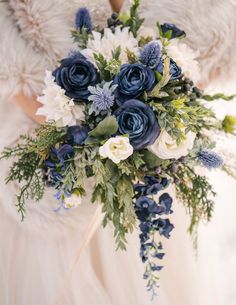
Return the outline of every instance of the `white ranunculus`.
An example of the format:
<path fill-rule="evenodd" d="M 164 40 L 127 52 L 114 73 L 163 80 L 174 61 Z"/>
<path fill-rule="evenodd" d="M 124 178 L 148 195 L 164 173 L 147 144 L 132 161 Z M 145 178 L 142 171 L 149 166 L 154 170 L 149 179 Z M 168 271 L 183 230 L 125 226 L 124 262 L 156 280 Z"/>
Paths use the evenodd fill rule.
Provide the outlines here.
<path fill-rule="evenodd" d="M 171 137 L 164 129 L 154 144 L 149 147 L 149 150 L 155 154 L 158 157 L 162 159 L 178 159 L 183 156 L 186 156 L 193 147 L 196 135 L 195 133 L 191 132 L 191 131 L 186 134 L 186 138 L 179 143 L 181 144 L 177 144 L 176 140 Z"/>
<path fill-rule="evenodd" d="M 70 208 L 74 208 L 79 206 L 82 202 L 82 197 L 74 193 L 73 194 L 67 197 L 65 197 L 64 202 L 64 207 L 69 209 Z"/>
<path fill-rule="evenodd" d="M 44 80 L 46 87 L 43 91 L 43 95 L 38 97 L 38 101 L 43 105 L 37 110 L 36 115 L 42 115 L 46 117 L 46 121 L 55 121 L 57 126 L 60 127 L 67 126 L 76 125 L 77 121 L 80 121 L 84 119 L 83 106 L 75 105 L 74 101 L 68 98 L 65 94 L 65 90 L 56 84 L 55 79 L 50 71 L 46 71 L 46 75 Z"/>
<path fill-rule="evenodd" d="M 167 48 L 167 52 L 170 57 L 176 62 L 179 67 L 181 67 L 183 74 L 187 77 L 191 79 L 196 83 L 200 80 L 200 69 L 198 61 L 197 62 L 198 53 L 194 51 L 194 50 L 184 43 L 175 40 L 169 44 Z"/>
<path fill-rule="evenodd" d="M 154 41 L 157 37 L 158 36 L 159 36 L 156 29 L 155 31 L 154 28 L 149 27 L 141 26 L 138 32 L 138 35 L 137 36 L 139 40 L 141 37 L 151 37 Z"/>
<path fill-rule="evenodd" d="M 107 140 L 105 144 L 99 148 L 99 153 L 101 157 L 111 159 L 114 163 L 118 163 L 122 160 L 126 159 L 133 154 L 133 148 L 130 144 L 129 139 L 128 137 L 120 136 L 116 136 Z"/>
<path fill-rule="evenodd" d="M 102 37 L 101 33 L 94 31 L 92 33 L 92 37 L 88 41 L 86 49 L 80 51 L 84 56 L 94 63 L 96 62 L 93 55 L 94 53 L 98 54 L 100 53 L 108 60 L 112 60 L 112 52 L 119 47 L 121 48 L 120 58 L 123 64 L 128 62 L 127 53 L 127 49 L 137 55 L 139 50 L 138 45 L 138 41 L 134 37 L 127 27 L 122 29 L 116 26 L 114 34 L 109 28 L 104 29 L 104 34 Z"/>

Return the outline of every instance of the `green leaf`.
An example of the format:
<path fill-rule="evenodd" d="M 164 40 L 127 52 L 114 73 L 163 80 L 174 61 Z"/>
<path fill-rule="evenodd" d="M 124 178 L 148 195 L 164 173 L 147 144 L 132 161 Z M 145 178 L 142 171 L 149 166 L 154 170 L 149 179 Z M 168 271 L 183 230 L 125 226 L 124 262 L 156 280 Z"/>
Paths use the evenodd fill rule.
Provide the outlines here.
<path fill-rule="evenodd" d="M 127 229 L 132 229 L 132 227 L 135 223 L 136 219 L 133 201 L 133 194 L 134 196 L 133 186 L 132 182 L 130 178 L 124 175 L 118 180 L 118 182 L 116 187 L 118 198 L 119 204 L 119 208 L 124 208 L 124 224 Z"/>
<path fill-rule="evenodd" d="M 233 100 L 236 96 L 236 95 L 227 96 L 222 93 L 216 93 L 218 94 L 210 95 L 205 95 L 201 98 L 207 101 L 213 101 L 218 99 L 222 99 L 226 101 L 228 101 Z"/>
<path fill-rule="evenodd" d="M 98 124 L 96 128 L 89 132 L 89 135 L 92 137 L 100 139 L 104 139 L 108 138 L 114 134 L 118 131 L 118 124 L 116 118 L 113 116 L 108 116 L 102 121 Z"/>
<path fill-rule="evenodd" d="M 164 60 L 163 74 L 161 78 L 157 84 L 154 88 L 149 95 L 151 97 L 159 97 L 160 90 L 167 85 L 171 77 L 169 71 L 170 64 L 170 60 L 167 56 Z M 160 77 L 160 76 L 158 73 L 157 76 L 158 80 Z"/>
<path fill-rule="evenodd" d="M 161 159 L 156 156 L 155 154 L 148 150 L 144 150 L 142 151 L 143 159 L 149 168 L 154 168 L 159 166 L 165 161 Z"/>
<path fill-rule="evenodd" d="M 138 152 L 134 152 L 132 156 L 133 161 L 136 168 L 139 169 L 143 164 L 144 166 L 145 162 L 143 159 L 143 155 Z"/>

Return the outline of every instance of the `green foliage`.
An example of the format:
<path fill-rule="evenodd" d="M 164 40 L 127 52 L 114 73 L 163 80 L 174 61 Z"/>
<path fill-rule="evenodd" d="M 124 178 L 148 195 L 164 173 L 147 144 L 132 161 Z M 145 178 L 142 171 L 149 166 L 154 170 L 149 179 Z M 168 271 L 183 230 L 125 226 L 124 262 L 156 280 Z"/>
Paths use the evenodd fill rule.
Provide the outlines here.
<path fill-rule="evenodd" d="M 163 163 L 164 163 L 164 160 L 161 159 L 156 156 L 155 154 L 148 150 L 143 150 L 142 153 L 143 155 L 143 159 L 146 165 L 151 169 L 159 166 Z"/>
<path fill-rule="evenodd" d="M 42 125 L 38 128 L 35 131 L 35 137 L 34 144 L 28 146 L 29 151 L 32 151 L 41 156 L 41 158 L 46 159 L 46 156 L 47 157 L 51 147 L 62 141 L 66 134 L 66 128 L 57 128 L 53 122 L 49 123 L 47 123 Z"/>
<path fill-rule="evenodd" d="M 17 181 L 21 186 L 20 192 L 17 197 L 18 203 L 16 204 L 18 212 L 19 212 L 23 221 L 25 214 L 25 203 L 27 199 L 32 199 L 38 202 L 42 197 L 44 193 L 44 184 L 42 178 L 42 174 L 40 170 L 39 170 L 41 162 L 40 155 L 33 151 L 36 143 L 31 137 L 24 136 L 21 138 L 23 143 L 18 143 L 15 147 L 9 148 L 4 149 L 1 155 L 1 159 L 7 159 L 14 158 L 15 160 L 10 168 L 9 174 L 6 178 L 6 183 Z"/>
<path fill-rule="evenodd" d="M 163 75 L 160 75 L 158 72 L 157 77 L 158 82 L 157 84 L 154 88 L 149 95 L 151 97 L 158 97 L 160 96 L 160 92 L 162 88 L 166 86 L 170 80 L 171 77 L 169 72 L 170 60 L 167 56 L 164 60 L 163 69 Z"/>
<path fill-rule="evenodd" d="M 178 183 L 175 184 L 178 198 L 184 203 L 191 218 L 190 226 L 189 227 L 189 231 L 191 234 L 195 233 L 200 220 L 205 220 L 209 221 L 211 219 L 214 207 L 213 197 L 216 195 L 206 177 L 196 174 L 193 169 L 186 164 L 182 163 L 179 167 L 177 173 L 168 173 L 178 180 Z"/>
<path fill-rule="evenodd" d="M 149 103 L 157 113 L 159 123 L 161 128 L 166 130 L 169 134 L 179 142 L 185 139 L 185 134 L 189 131 L 198 132 L 204 129 L 209 129 L 214 128 L 218 129 L 218 122 L 216 119 L 212 110 L 207 108 L 202 105 L 196 100 L 189 103 L 188 97 L 184 96 L 183 97 L 175 100 L 166 101 L 163 103 L 155 100 Z"/>
<path fill-rule="evenodd" d="M 134 64 L 134 63 L 138 62 L 139 59 L 138 58 L 135 53 L 131 52 L 127 47 L 126 52 L 128 61 L 130 64 Z"/>
<path fill-rule="evenodd" d="M 129 27 L 131 32 L 133 33 L 134 37 L 136 37 L 139 29 L 140 29 L 141 25 L 143 24 L 144 20 L 143 18 L 140 18 L 138 11 L 140 4 L 140 0 L 133 0 L 133 3 L 130 10 L 130 17 L 125 20 L 124 25 L 125 27 Z"/>
<path fill-rule="evenodd" d="M 117 196 L 119 203 L 119 208 L 123 208 L 124 209 L 123 214 L 124 212 L 124 226 L 128 229 L 132 230 L 133 226 L 133 225 L 136 221 L 135 210 L 134 211 L 133 198 L 134 194 L 132 181 L 131 181 L 129 177 L 125 175 L 123 175 L 118 181 L 116 185 Z"/>
<path fill-rule="evenodd" d="M 89 33 L 88 29 L 84 28 L 80 29 L 82 30 L 78 29 L 80 30 L 73 30 L 71 31 L 72 37 L 74 41 L 74 43 L 78 43 L 77 44 L 80 49 L 84 49 L 86 48 L 89 37 Z"/>
<path fill-rule="evenodd" d="M 120 67 L 122 63 L 120 59 L 121 49 L 122 48 L 118 47 L 113 51 L 112 55 L 112 59 L 110 60 L 106 60 L 104 56 L 101 54 L 93 54 L 97 64 L 97 66 L 100 72 L 100 76 L 102 80 L 107 81 L 111 81 L 115 75 L 119 72 L 120 68 Z"/>
<path fill-rule="evenodd" d="M 202 99 L 203 99 L 207 101 L 214 101 L 220 99 L 227 101 L 229 101 L 233 100 L 236 96 L 236 95 L 233 95 L 227 96 L 222 93 L 216 93 L 218 94 L 210 95 L 203 95 Z"/>

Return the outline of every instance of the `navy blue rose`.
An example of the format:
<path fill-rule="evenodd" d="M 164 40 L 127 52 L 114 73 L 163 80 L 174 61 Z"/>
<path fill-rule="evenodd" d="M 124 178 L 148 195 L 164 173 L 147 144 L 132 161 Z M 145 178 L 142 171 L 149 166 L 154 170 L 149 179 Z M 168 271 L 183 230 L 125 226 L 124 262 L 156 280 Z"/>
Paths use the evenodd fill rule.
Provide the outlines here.
<path fill-rule="evenodd" d="M 161 25 L 160 26 L 160 27 L 162 31 L 164 37 L 167 37 L 171 39 L 177 38 L 181 38 L 185 36 L 186 34 L 183 30 L 179 29 L 175 24 L 169 23 L 165 23 Z M 171 34 L 168 34 L 169 33 Z"/>
<path fill-rule="evenodd" d="M 144 148 L 154 143 L 160 133 L 160 127 L 157 120 L 156 116 L 152 109 L 147 105 L 136 99 L 132 99 L 127 101 L 120 106 L 114 113 L 115 117 L 116 116 L 119 127 L 119 132 L 122 134 L 128 134 L 129 136 L 130 142 L 134 149 L 139 150 Z"/>
<path fill-rule="evenodd" d="M 182 71 L 180 67 L 178 66 L 177 65 L 173 59 L 170 59 L 170 61 L 169 72 L 171 76 L 171 80 L 176 80 L 180 78 L 182 74 Z M 163 70 L 164 66 L 163 64 L 163 60 L 161 60 L 157 66 L 155 70 L 161 74 L 163 74 Z"/>
<path fill-rule="evenodd" d="M 148 67 L 144 65 L 139 63 L 133 64 L 125 64 L 121 67 L 120 71 L 114 80 L 114 84 L 118 86 L 116 91 L 117 103 L 120 104 L 124 101 L 128 99 L 139 97 L 144 91 L 148 92 L 152 90 L 155 84 L 156 79 L 153 71 Z"/>
<path fill-rule="evenodd" d="M 67 139 L 68 143 L 72 144 L 73 145 L 75 144 L 80 145 L 84 145 L 86 138 L 87 140 L 88 135 L 88 131 L 89 131 L 87 127 L 83 126 L 71 126 L 68 128 L 67 135 Z"/>
<path fill-rule="evenodd" d="M 60 87 L 64 89 L 67 96 L 76 100 L 80 100 L 85 101 L 91 93 L 88 90 L 88 86 L 92 86 L 96 85 L 99 81 L 99 75 L 97 70 L 94 65 L 79 53 L 71 57 L 66 58 L 62 60 L 60 65 L 53 73 L 56 82 Z"/>

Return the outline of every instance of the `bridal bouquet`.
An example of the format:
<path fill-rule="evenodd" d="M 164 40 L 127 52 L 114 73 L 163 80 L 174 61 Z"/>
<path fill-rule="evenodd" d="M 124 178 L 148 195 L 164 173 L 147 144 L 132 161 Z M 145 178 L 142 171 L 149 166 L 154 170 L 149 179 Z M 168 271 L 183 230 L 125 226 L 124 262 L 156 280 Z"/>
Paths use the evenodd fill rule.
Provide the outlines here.
<path fill-rule="evenodd" d="M 75 50 L 71 50 L 67 58 L 62 59 L 54 71 L 46 71 L 45 88 L 38 98 L 42 105 L 37 114 L 46 116 L 46 123 L 40 126 L 30 135 L 23 135 L 15 147 L 7 148 L 2 152 L 2 158 L 15 158 L 6 181 L 18 181 L 21 186 L 17 206 L 23 220 L 25 212 L 25 203 L 27 199 L 40 200 L 43 196 L 45 187 L 55 188 L 55 196 L 59 203 L 55 205 L 55 211 L 59 213 L 61 209 L 70 211 L 81 204 L 81 198 L 86 194 L 85 183 L 89 177 L 93 177 L 93 190 L 91 202 L 100 202 L 104 215 L 104 226 L 111 221 L 114 226 L 114 235 L 118 248 L 126 249 L 126 234 L 138 227 L 140 231 L 140 257 L 146 265 L 144 277 L 147 281 L 147 288 L 155 294 L 158 277 L 156 273 L 163 267 L 159 262 L 164 256 L 161 238 L 168 238 L 174 226 L 168 217 L 172 212 L 172 199 L 169 185 L 175 186 L 177 195 L 186 207 L 191 217 L 190 232 L 194 232 L 196 226 L 201 219 L 209 220 L 212 214 L 214 191 L 205 177 L 196 173 L 195 166 L 203 166 L 209 169 L 221 167 L 224 169 L 222 157 L 215 152 L 210 133 L 220 130 L 232 133 L 235 122 L 228 116 L 223 121 L 217 120 L 207 102 L 218 98 L 231 99 L 221 94 L 210 96 L 206 95 L 193 83 L 199 81 L 199 69 L 194 52 L 179 40 L 185 36 L 184 32 L 172 24 L 157 24 L 156 28 L 148 29 L 143 26 L 144 21 L 138 14 L 139 0 L 134 0 L 129 16 L 113 14 L 108 20 L 108 27 L 102 28 L 94 27 L 87 8 L 82 8 L 76 13 L 75 28 L 72 33 L 76 46 Z M 161 237 L 157 242 L 157 232 Z"/>

